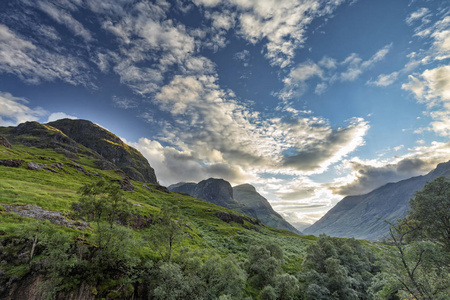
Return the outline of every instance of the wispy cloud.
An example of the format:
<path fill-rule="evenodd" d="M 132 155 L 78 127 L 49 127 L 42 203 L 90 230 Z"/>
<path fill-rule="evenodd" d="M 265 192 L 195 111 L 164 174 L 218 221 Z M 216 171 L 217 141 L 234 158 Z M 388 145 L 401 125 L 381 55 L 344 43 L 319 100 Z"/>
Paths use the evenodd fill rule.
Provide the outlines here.
<path fill-rule="evenodd" d="M 45 50 L 18 35 L 5 25 L 0 24 L 0 72 L 12 74 L 17 76 L 24 81 L 33 84 L 37 84 L 43 81 L 50 81 L 61 80 L 74 85 L 79 85 L 92 86 L 90 78 L 87 71 L 88 67 L 85 63 L 69 55 L 63 55 Z"/>
<path fill-rule="evenodd" d="M 308 87 L 307 81 L 317 78 L 320 83 L 316 83 L 315 94 L 322 94 L 331 85 L 338 81 L 344 82 L 347 81 L 354 81 L 366 71 L 373 67 L 376 63 L 384 59 L 393 45 L 389 44 L 378 50 L 372 57 L 364 61 L 358 54 L 353 53 L 339 63 L 336 59 L 325 56 L 317 63 L 310 60 L 299 64 L 292 69 L 287 76 L 283 79 L 284 87 L 277 95 L 283 100 L 301 97 Z M 377 83 L 382 84 L 386 84 L 388 79 L 392 80 L 392 78 L 386 78 L 380 77 Z"/>

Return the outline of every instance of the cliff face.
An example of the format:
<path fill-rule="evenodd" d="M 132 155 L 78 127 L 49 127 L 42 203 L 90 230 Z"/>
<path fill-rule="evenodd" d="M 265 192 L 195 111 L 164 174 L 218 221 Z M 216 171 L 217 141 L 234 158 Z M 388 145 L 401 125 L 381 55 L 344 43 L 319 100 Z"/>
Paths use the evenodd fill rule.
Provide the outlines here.
<path fill-rule="evenodd" d="M 305 229 L 304 233 L 317 235 L 324 233 L 331 236 L 342 237 L 352 237 L 360 239 L 381 239 L 387 235 L 389 228 L 389 224 L 384 221 L 394 222 L 398 219 L 405 217 L 409 206 L 409 199 L 414 197 L 415 192 L 421 190 L 427 182 L 432 180 L 440 176 L 445 176 L 450 177 L 450 162 L 438 164 L 437 168 L 424 176 L 419 176 L 415 177 L 395 183 L 389 183 L 367 194 L 355 196 L 348 196 L 344 198 L 333 208 L 319 220 L 311 226 Z"/>
<path fill-rule="evenodd" d="M 102 157 L 116 166 L 133 179 L 142 182 L 157 183 L 157 179 L 154 170 L 139 151 L 125 144 L 121 139 L 105 129 L 87 120 L 80 120 L 62 119 L 46 124 L 58 129 L 63 133 L 76 142 L 98 153 Z M 101 168 L 101 162 L 97 162 Z"/>

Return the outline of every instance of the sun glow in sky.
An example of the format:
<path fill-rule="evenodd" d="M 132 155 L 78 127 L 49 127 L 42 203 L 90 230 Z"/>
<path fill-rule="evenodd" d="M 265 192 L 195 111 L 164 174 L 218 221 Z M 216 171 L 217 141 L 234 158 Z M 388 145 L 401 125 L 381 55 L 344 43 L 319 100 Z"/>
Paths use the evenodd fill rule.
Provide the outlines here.
<path fill-rule="evenodd" d="M 439 163 L 450 160 L 450 8 L 448 1 L 393 0 L 171 0 L 142 1 L 128 0 L 8 0 L 0 2 L 0 126 L 13 126 L 28 120 L 45 122 L 65 117 L 87 119 L 106 127 L 142 152 L 154 168 L 161 184 L 167 185 L 181 181 L 199 181 L 210 177 L 223 178 L 234 184 L 252 183 L 287 220 L 300 228 L 317 220 L 344 196 L 365 193 L 386 183 L 427 173 Z"/>

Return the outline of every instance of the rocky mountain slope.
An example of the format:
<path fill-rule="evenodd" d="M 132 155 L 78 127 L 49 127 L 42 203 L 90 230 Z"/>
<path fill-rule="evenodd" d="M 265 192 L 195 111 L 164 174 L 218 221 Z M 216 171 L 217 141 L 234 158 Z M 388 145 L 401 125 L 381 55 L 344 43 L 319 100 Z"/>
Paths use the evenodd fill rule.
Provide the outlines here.
<path fill-rule="evenodd" d="M 139 151 L 125 144 L 121 139 L 105 129 L 87 120 L 83 120 L 61 119 L 47 124 L 59 130 L 78 143 L 96 152 L 123 171 L 133 179 L 142 182 L 157 183 L 155 172 L 148 162 Z"/>
<path fill-rule="evenodd" d="M 257 218 L 264 224 L 273 228 L 286 229 L 296 233 L 301 234 L 298 230 L 285 220 L 282 216 L 275 212 L 270 204 L 267 199 L 262 196 L 256 191 L 255 187 L 249 184 L 241 184 L 243 185 L 233 186 L 233 192 L 234 198 L 241 203 L 254 211 Z"/>
<path fill-rule="evenodd" d="M 385 221 L 393 222 L 398 219 L 405 217 L 409 206 L 409 199 L 413 197 L 415 192 L 422 189 L 426 183 L 440 176 L 445 176 L 450 177 L 450 161 L 448 162 L 439 164 L 435 169 L 424 176 L 413 177 L 409 179 L 394 183 L 390 183 L 378 188 L 367 194 L 354 196 L 347 196 L 319 220 L 311 226 L 305 229 L 303 233 L 317 235 L 324 233 L 331 236 L 342 237 L 352 237 L 360 239 L 382 239 L 388 233 L 389 225 Z"/>
<path fill-rule="evenodd" d="M 64 154 L 66 157 L 77 160 L 81 154 L 87 156 L 94 165 L 100 169 L 105 170 L 120 170 L 134 180 L 156 184 L 157 180 L 153 169 L 145 158 L 135 149 L 125 144 L 115 135 L 95 124 L 89 121 L 83 120 L 62 119 L 57 121 L 46 124 L 41 124 L 37 122 L 26 122 L 21 124 L 16 127 L 5 127 L 1 129 L 0 134 L 2 135 L 12 143 L 18 143 L 27 146 L 31 146 L 44 149 L 48 148 Z"/>
<path fill-rule="evenodd" d="M 179 183 L 169 186 L 169 190 L 176 192 L 182 192 L 192 196 L 242 213 L 254 218 L 258 218 L 264 225 L 279 229 L 289 230 L 300 235 L 301 233 L 274 211 L 266 199 L 256 192 L 255 188 L 248 184 L 237 186 L 232 188 L 229 182 L 222 179 L 217 179 L 211 178 L 197 183 Z"/>

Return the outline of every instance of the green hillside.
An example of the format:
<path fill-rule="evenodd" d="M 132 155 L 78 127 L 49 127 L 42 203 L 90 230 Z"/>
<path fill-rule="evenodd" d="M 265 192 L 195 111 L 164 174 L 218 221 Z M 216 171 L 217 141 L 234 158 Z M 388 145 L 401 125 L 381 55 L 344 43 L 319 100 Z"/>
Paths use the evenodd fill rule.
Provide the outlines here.
<path fill-rule="evenodd" d="M 153 182 L 134 180 L 114 156 L 104 157 L 101 152 L 76 142 L 71 136 L 49 125 L 32 122 L 13 127 L 0 127 L 0 237 L 0 299 L 250 299 L 398 299 L 396 295 L 408 295 L 393 274 L 402 268 L 394 268 L 399 261 L 392 246 L 364 241 L 298 235 L 287 230 L 275 229 L 265 226 L 258 220 L 182 193 L 173 192 Z M 139 152 L 124 144 L 115 143 L 120 155 Z M 448 282 L 433 273 L 431 278 L 438 278 L 439 288 Z M 85 129 L 85 140 L 90 140 L 91 130 Z M 420 276 L 427 270 L 419 264 Z"/>

